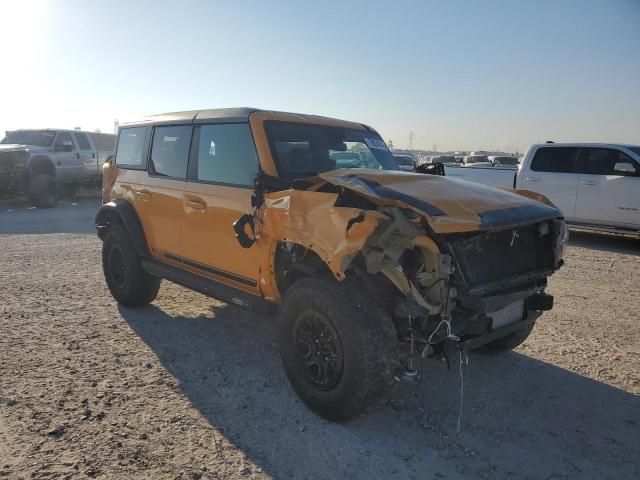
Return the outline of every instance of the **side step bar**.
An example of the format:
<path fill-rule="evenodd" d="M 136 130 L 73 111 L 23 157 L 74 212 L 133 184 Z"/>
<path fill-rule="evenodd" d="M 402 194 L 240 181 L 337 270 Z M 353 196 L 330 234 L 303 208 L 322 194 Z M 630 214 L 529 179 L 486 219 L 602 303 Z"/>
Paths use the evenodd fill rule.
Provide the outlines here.
<path fill-rule="evenodd" d="M 277 309 L 275 305 L 270 303 L 259 297 L 220 283 L 214 280 L 179 269 L 151 259 L 143 259 L 142 264 L 145 271 L 154 276 L 159 277 L 199 292 L 209 297 L 233 304 L 254 312 L 266 315 L 274 315 Z"/>
<path fill-rule="evenodd" d="M 640 230 L 631 228 L 621 227 L 612 227 L 576 222 L 571 222 L 567 221 L 567 224 L 570 229 L 582 230 L 589 231 L 605 233 L 609 233 L 625 235 L 629 235 L 637 237 L 640 237 Z"/>

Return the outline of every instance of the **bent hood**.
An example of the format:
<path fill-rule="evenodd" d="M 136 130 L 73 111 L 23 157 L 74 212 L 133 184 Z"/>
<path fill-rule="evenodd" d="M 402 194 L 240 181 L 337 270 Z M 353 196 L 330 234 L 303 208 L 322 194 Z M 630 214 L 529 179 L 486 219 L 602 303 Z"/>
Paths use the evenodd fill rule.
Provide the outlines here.
<path fill-rule="evenodd" d="M 335 186 L 342 187 L 359 194 L 378 205 L 389 205 L 411 209 L 424 216 L 436 233 L 448 233 L 498 229 L 533 223 L 563 216 L 558 209 L 514 192 L 456 179 L 439 176 L 383 170 L 340 169 L 319 174 L 316 178 Z"/>

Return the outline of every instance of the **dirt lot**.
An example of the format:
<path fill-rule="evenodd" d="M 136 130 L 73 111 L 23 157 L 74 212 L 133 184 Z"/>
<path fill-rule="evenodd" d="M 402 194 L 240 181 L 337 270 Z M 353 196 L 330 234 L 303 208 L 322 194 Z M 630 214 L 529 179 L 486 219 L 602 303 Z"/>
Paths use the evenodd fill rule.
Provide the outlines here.
<path fill-rule="evenodd" d="M 0 203 L 0 478 L 317 478 L 434 479 L 451 478 L 524 479 L 579 478 L 640 479 L 640 241 L 587 234 L 574 234 L 564 269 L 552 278 L 550 291 L 556 296 L 556 308 L 542 317 L 529 341 L 515 352 L 491 357 L 470 354 L 470 364 L 464 367 L 464 409 L 461 434 L 455 434 L 461 388 L 459 374 L 439 363 L 428 363 L 419 385 L 402 389 L 361 418 L 344 425 L 331 424 L 311 414 L 296 398 L 283 375 L 274 340 L 274 320 L 254 316 L 165 282 L 154 305 L 135 310 L 118 307 L 106 291 L 100 267 L 100 243 L 92 231 L 96 200 L 86 200 L 47 211 L 30 210 L 20 203 Z"/>

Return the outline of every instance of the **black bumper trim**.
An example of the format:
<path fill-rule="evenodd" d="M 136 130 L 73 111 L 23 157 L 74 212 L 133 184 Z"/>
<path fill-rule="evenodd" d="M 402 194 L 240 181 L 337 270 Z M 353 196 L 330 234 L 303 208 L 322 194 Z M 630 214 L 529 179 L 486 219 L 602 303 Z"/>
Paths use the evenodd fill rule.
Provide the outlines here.
<path fill-rule="evenodd" d="M 466 351 L 474 350 L 486 344 L 510 334 L 514 332 L 527 327 L 531 324 L 535 322 L 542 312 L 534 311 L 529 311 L 526 319 L 516 322 L 481 336 L 471 338 L 460 342 L 460 346 L 461 350 Z"/>

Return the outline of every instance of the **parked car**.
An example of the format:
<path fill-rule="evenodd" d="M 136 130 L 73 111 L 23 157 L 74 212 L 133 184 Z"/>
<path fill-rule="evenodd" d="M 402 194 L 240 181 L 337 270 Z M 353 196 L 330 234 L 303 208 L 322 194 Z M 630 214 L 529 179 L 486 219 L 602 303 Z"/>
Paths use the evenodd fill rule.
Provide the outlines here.
<path fill-rule="evenodd" d="M 548 277 L 561 266 L 567 231 L 560 211 L 525 192 L 508 192 L 437 176 L 395 171 L 398 164 L 378 133 L 363 124 L 320 117 L 242 108 L 171 113 L 120 126 L 115 159 L 104 167 L 103 192 L 105 201 L 96 218 L 106 284 L 116 301 L 130 308 L 154 301 L 162 278 L 250 310 L 269 313 L 279 306 L 278 343 L 283 365 L 293 389 L 310 409 L 329 420 L 345 420 L 358 414 L 400 377 L 416 378 L 418 358 L 444 359 L 461 350 L 495 352 L 513 349 L 528 337 L 538 316 L 552 307 L 553 298 L 544 292 Z M 338 168 L 330 153 L 355 149 L 376 160 L 376 169 Z"/>
<path fill-rule="evenodd" d="M 499 167 L 510 168 L 517 169 L 519 164 L 517 157 L 509 156 L 489 156 L 488 158 L 492 165 Z"/>
<path fill-rule="evenodd" d="M 44 130 L 19 130 L 6 132 L 6 136 L 0 142 L 0 194 L 5 196 L 20 192 L 26 193 L 34 206 L 41 208 L 50 208 L 57 204 L 60 188 L 63 184 L 72 185 L 79 183 L 88 183 L 99 184 L 103 164 L 107 157 L 114 152 L 115 135 L 79 131 L 46 129 Z"/>
<path fill-rule="evenodd" d="M 470 155 L 464 157 L 463 162 L 463 166 L 482 166 L 491 167 L 493 166 L 489 160 L 488 155 Z"/>
<path fill-rule="evenodd" d="M 594 143 L 546 143 L 533 145 L 527 150 L 517 171 L 501 168 L 467 168 L 445 167 L 445 175 L 465 180 L 503 188 L 518 188 L 542 194 L 551 200 L 563 213 L 569 225 L 578 228 L 621 233 L 640 233 L 640 145 Z"/>
<path fill-rule="evenodd" d="M 408 154 L 398 153 L 393 153 L 393 156 L 397 162 L 398 166 L 401 171 L 405 171 L 412 172 L 415 168 L 415 161 L 412 155 Z"/>

